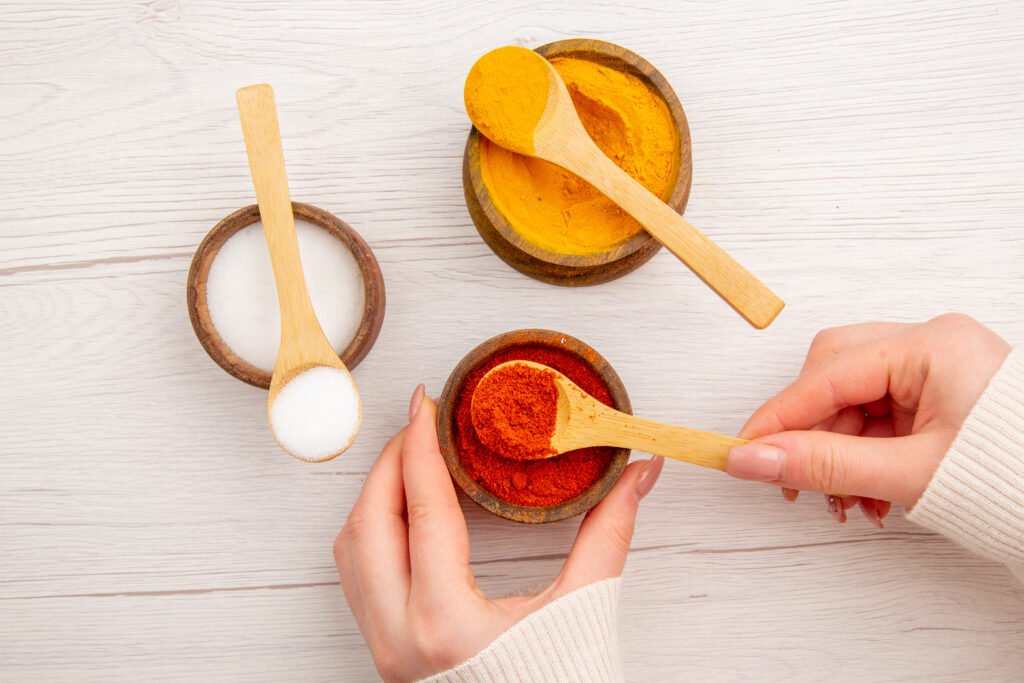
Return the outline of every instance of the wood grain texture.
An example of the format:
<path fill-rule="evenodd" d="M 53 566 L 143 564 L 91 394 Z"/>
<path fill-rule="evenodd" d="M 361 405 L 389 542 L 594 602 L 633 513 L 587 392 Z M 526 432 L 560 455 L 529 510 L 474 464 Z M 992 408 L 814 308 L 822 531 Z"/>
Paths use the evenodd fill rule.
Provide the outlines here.
<path fill-rule="evenodd" d="M 1024 339 L 1024 236 L 1019 219 L 1024 200 L 1024 51 L 1020 3 L 971 1 L 768 3 L 598 1 L 551 3 L 265 0 L 246 2 L 8 0 L 0 11 L 0 322 L 0 415 L 0 680 L 370 680 L 375 672 L 337 585 L 329 547 L 381 445 L 405 420 L 406 400 L 419 380 L 436 393 L 458 360 L 481 340 L 517 327 L 559 328 L 595 346 L 621 374 L 638 414 L 728 434 L 793 376 L 814 333 L 823 327 L 868 319 L 918 320 L 949 310 L 967 311 L 1016 343 Z M 630 680 L 905 681 L 1019 680 L 1024 667 L 1024 596 L 1007 571 L 897 518 L 883 533 L 858 520 L 837 527 L 814 495 L 788 506 L 774 490 L 668 462 L 660 484 L 644 502 L 624 583 L 621 635 Z M 693 140 L 694 180 L 686 216 L 786 299 L 788 307 L 768 331 L 754 332 L 665 252 L 616 283 L 584 289 L 546 286 L 509 269 L 479 239 L 466 212 L 459 170 L 467 126 L 461 102 L 462 79 L 476 57 L 498 44 L 539 44 L 578 35 L 610 40 L 640 53 L 666 76 L 686 108 Z M 232 95 L 239 86 L 264 80 L 275 85 L 293 197 L 332 211 L 363 234 L 377 255 L 389 287 L 389 317 L 372 352 L 354 372 L 364 398 L 364 432 L 346 456 L 318 467 L 291 460 L 266 436 L 264 393 L 227 375 L 205 355 L 190 327 L 183 294 L 191 255 L 210 225 L 254 200 Z M 540 584 L 557 572 L 575 532 L 576 521 L 529 527 L 500 520 L 466 501 L 474 569 L 483 588 L 498 593 Z"/>

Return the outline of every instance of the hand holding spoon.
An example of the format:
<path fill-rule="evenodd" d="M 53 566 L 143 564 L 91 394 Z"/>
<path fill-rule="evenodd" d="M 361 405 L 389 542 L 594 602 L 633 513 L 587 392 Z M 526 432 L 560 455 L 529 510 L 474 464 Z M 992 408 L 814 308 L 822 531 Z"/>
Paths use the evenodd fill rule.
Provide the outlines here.
<path fill-rule="evenodd" d="M 526 48 L 508 46 L 491 51 L 475 62 L 466 80 L 465 101 L 467 111 L 475 127 L 493 142 L 514 152 L 543 159 L 565 168 L 587 181 L 631 215 L 750 323 L 757 328 L 766 328 L 784 307 L 784 302 L 722 249 L 609 159 L 589 136 L 580 120 L 567 88 L 556 70 L 545 58 Z"/>
<path fill-rule="evenodd" d="M 280 309 L 281 339 L 268 397 L 268 417 L 274 436 L 283 449 L 296 458 L 314 462 L 328 460 L 345 451 L 354 441 L 360 428 L 362 413 L 360 398 L 353 379 L 323 333 L 310 300 L 302 268 L 287 180 L 273 91 L 268 84 L 247 86 L 237 91 L 236 96 L 251 173 L 275 279 Z"/>
<path fill-rule="evenodd" d="M 565 452 L 596 446 L 612 446 L 639 450 L 725 471 L 728 452 L 732 447 L 748 442 L 738 438 L 654 422 L 623 413 L 601 403 L 562 374 L 544 365 L 529 361 L 509 361 L 495 367 L 484 376 L 474 391 L 471 409 L 474 428 L 484 444 L 502 456 L 517 459 L 536 459 L 553 457 Z"/>

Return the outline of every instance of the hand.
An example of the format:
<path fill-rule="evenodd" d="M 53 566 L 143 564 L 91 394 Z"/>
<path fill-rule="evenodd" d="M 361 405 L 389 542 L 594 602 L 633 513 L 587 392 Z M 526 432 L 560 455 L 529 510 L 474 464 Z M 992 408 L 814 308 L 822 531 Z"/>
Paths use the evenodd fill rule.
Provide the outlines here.
<path fill-rule="evenodd" d="M 476 585 L 469 563 L 470 549 L 466 524 L 451 480 L 439 450 L 436 431 L 436 407 L 419 386 L 410 404 L 410 424 L 389 441 L 369 473 L 361 492 L 335 542 L 334 555 L 344 593 L 382 677 L 390 681 L 415 680 L 443 671 L 473 656 L 519 620 L 552 601 L 588 584 L 622 574 L 640 499 L 651 490 L 664 463 L 661 457 L 629 465 L 612 491 L 584 518 L 565 564 L 552 584 L 537 595 L 489 599 Z"/>
<path fill-rule="evenodd" d="M 869 323 L 826 330 L 815 336 L 799 378 L 752 414 L 740 435 L 756 441 L 731 449 L 727 470 L 734 477 L 770 482 L 783 487 L 788 500 L 795 499 L 796 490 L 815 490 L 829 495 L 830 510 L 843 522 L 846 508 L 859 503 L 868 518 L 880 526 L 891 501 L 909 508 L 917 502 L 975 402 L 1010 351 L 1010 345 L 990 330 L 963 314 L 947 314 L 921 324 Z"/>

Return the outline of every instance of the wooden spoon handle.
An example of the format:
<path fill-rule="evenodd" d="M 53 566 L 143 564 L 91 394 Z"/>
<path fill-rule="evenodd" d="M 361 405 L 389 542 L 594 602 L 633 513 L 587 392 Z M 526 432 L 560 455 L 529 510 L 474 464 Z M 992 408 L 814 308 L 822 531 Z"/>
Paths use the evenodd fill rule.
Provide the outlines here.
<path fill-rule="evenodd" d="M 718 470 L 725 471 L 728 452 L 732 447 L 746 443 L 744 439 L 655 422 L 616 411 L 609 409 L 600 411 L 599 424 L 603 434 L 599 437 L 602 444 L 639 450 Z"/>
<path fill-rule="evenodd" d="M 784 307 L 784 301 L 721 248 L 656 196 L 622 170 L 588 137 L 584 135 L 561 147 L 559 163 L 587 180 L 631 215 L 753 326 L 759 329 L 767 327 Z"/>
<path fill-rule="evenodd" d="M 274 95 L 271 87 L 265 83 L 242 88 L 237 91 L 236 98 L 254 187 L 273 268 L 281 312 L 283 339 L 287 330 L 293 330 L 317 323 L 303 275 L 292 207 L 288 187 Z"/>

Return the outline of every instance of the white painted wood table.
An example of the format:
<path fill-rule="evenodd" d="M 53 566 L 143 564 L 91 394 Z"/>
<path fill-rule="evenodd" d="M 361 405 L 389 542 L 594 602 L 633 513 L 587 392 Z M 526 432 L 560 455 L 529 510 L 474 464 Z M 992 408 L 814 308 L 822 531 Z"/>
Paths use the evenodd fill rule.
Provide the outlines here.
<path fill-rule="evenodd" d="M 1024 341 L 1024 46 L 1022 5 L 1014 2 L 828 2 L 806 8 L 687 2 L 375 2 L 128 0 L 5 0 L 0 9 L 0 647 L 1 680 L 367 680 L 376 673 L 337 585 L 329 547 L 381 445 L 403 423 L 409 394 L 419 380 L 436 392 L 465 351 L 492 334 L 528 325 L 560 329 L 589 341 L 614 363 L 644 415 L 734 433 L 752 410 L 791 378 L 818 328 L 867 319 L 920 320 L 954 308 L 969 312 L 1015 342 Z M 631 680 L 1021 680 L 1024 676 L 1024 598 L 1008 572 L 900 519 L 878 532 L 858 517 L 839 528 L 816 495 L 787 506 L 775 490 L 672 462 L 643 506 L 624 587 L 620 639 Z M 789 307 L 769 330 L 756 333 L 666 253 L 616 283 L 580 291 L 542 285 L 509 269 L 479 240 L 464 207 L 459 166 L 468 125 L 461 99 L 463 77 L 476 55 L 503 43 L 534 45 L 571 36 L 602 37 L 639 51 L 663 71 L 684 102 L 694 139 L 694 184 L 687 215 L 787 299 Z M 327 465 L 307 465 L 283 456 L 267 434 L 263 393 L 228 377 L 204 355 L 187 321 L 184 280 L 193 250 L 216 220 L 253 199 L 233 97 L 236 87 L 264 80 L 276 87 L 293 196 L 335 212 L 362 232 L 381 260 L 388 286 L 389 312 L 379 343 L 356 373 L 366 399 L 365 429 L 355 449 Z M 553 577 L 572 539 L 576 521 L 531 528 L 498 520 L 467 503 L 474 571 L 489 592 L 512 591 Z"/>

